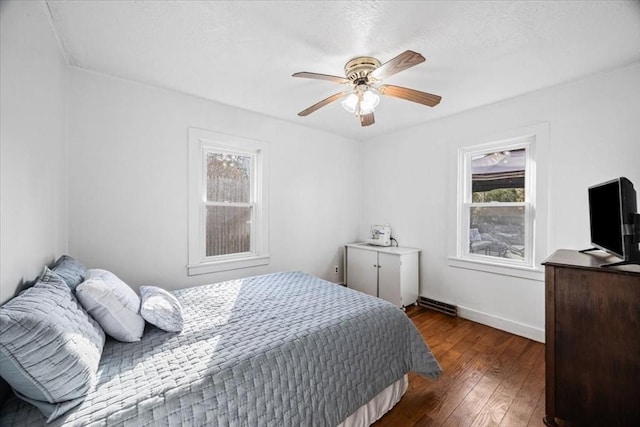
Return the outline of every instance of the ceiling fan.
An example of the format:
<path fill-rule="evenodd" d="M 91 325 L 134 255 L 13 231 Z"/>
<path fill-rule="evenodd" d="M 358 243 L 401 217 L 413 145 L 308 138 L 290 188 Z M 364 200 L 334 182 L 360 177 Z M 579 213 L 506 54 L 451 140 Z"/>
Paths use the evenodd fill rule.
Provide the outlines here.
<path fill-rule="evenodd" d="M 331 81 L 336 83 L 353 86 L 348 90 L 342 91 L 326 98 L 298 113 L 299 116 L 306 116 L 322 107 L 340 99 L 344 108 L 359 117 L 362 126 L 369 126 L 375 123 L 373 111 L 379 102 L 379 94 L 403 99 L 432 107 L 438 104 L 441 100 L 440 96 L 412 89 L 386 84 L 380 84 L 382 80 L 425 61 L 422 55 L 411 50 L 407 50 L 389 61 L 381 65 L 380 61 L 372 57 L 357 57 L 347 62 L 344 67 L 345 77 L 307 72 L 299 72 L 292 75 L 294 77 L 308 78 Z"/>

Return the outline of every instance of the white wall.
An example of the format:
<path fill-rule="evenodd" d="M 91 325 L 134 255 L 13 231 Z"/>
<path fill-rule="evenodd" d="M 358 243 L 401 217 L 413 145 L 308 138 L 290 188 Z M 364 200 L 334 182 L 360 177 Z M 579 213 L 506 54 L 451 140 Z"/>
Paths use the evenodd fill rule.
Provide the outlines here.
<path fill-rule="evenodd" d="M 110 269 L 132 285 L 153 284 L 171 289 L 282 270 L 302 270 L 339 283 L 343 275 L 332 272 L 337 263 L 342 271 L 342 244 L 357 239 L 360 211 L 359 180 L 360 142 L 355 141 L 234 108 L 173 92 L 72 68 L 70 72 L 69 151 L 69 252 L 88 266 Z M 264 141 L 269 144 L 270 244 L 271 262 L 268 266 L 188 277 L 186 268 L 188 252 L 187 193 L 187 130 L 190 126 Z"/>
<path fill-rule="evenodd" d="M 587 186 L 619 176 L 631 178 L 640 194 L 640 64 L 498 103 L 361 143 L 204 100 L 67 67 L 52 33 L 43 2 L 0 2 L 1 51 L 1 205 L 0 303 L 11 297 L 22 281 L 34 279 L 44 265 L 66 251 L 90 266 L 111 269 L 135 286 L 148 282 L 172 289 L 272 271 L 298 269 L 338 282 L 342 277 L 331 272 L 336 263 L 342 268 L 341 245 L 365 237 L 368 224 L 389 223 L 401 245 L 421 248 L 421 294 L 466 308 L 466 316 L 539 339 L 544 327 L 543 282 L 450 267 L 448 263 L 454 205 L 452 157 L 460 143 L 541 122 L 550 124 L 550 163 L 548 167 L 548 249 L 588 247 Z M 187 278 L 187 128 L 191 126 L 265 141 L 270 144 L 271 262 L 270 266 Z"/>
<path fill-rule="evenodd" d="M 361 237 L 365 236 L 367 225 L 374 223 L 389 223 L 400 245 L 421 248 L 421 295 L 455 304 L 464 308 L 464 315 L 485 323 L 540 340 L 544 340 L 544 282 L 451 267 L 448 262 L 452 238 L 455 242 L 455 189 L 456 172 L 454 168 L 457 148 L 475 139 L 483 143 L 486 136 L 543 122 L 549 123 L 549 141 L 548 187 L 537 190 L 548 192 L 548 234 L 547 255 L 559 248 L 583 249 L 589 246 L 587 187 L 623 175 L 636 184 L 636 190 L 640 195 L 640 63 L 618 70 L 536 92 L 408 129 L 365 142 L 363 146 L 363 195 Z"/>
<path fill-rule="evenodd" d="M 0 6 L 0 41 L 1 45 L 0 78 L 1 103 L 0 108 L 1 131 L 0 136 L 0 205 L 1 209 L 0 220 L 0 303 L 10 299 L 22 283 L 30 281 L 40 274 L 44 265 L 67 250 L 67 198 L 65 132 L 67 73 L 66 65 L 48 20 L 46 5 L 40 2 L 1 1 Z"/>

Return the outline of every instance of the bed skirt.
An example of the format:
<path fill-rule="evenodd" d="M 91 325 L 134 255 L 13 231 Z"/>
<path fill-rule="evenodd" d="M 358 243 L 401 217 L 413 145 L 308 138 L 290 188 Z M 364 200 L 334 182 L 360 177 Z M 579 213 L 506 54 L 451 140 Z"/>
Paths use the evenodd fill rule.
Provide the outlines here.
<path fill-rule="evenodd" d="M 337 426 L 339 427 L 367 427 L 378 420 L 398 403 L 407 390 L 408 386 L 408 375 L 405 374 L 402 378 L 391 384 L 367 403 L 358 409 L 344 421 Z"/>

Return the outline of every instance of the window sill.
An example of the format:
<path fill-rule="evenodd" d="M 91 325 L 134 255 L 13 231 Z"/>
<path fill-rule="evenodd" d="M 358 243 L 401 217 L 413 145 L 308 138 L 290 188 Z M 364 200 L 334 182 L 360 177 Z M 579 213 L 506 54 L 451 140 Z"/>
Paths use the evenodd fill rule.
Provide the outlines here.
<path fill-rule="evenodd" d="M 457 268 L 461 268 L 481 271 L 489 273 L 515 277 L 543 282 L 544 282 L 544 270 L 540 269 L 522 266 L 500 264 L 478 260 L 467 259 L 455 257 L 449 257 L 449 266 Z"/>
<path fill-rule="evenodd" d="M 268 265 L 270 261 L 270 255 L 263 255 L 261 256 L 255 256 L 238 259 L 216 261 L 212 262 L 204 262 L 199 264 L 189 265 L 187 267 L 189 276 L 239 269 L 254 267 L 264 265 Z"/>

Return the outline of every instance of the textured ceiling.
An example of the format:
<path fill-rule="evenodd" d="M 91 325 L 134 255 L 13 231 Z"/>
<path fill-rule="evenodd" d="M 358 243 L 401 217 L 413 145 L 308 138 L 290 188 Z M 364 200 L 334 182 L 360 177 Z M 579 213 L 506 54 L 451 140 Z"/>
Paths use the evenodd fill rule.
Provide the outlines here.
<path fill-rule="evenodd" d="M 426 1 L 419 2 L 259 1 L 47 1 L 52 20 L 70 65 L 178 91 L 361 140 L 560 83 L 640 61 L 640 1 L 587 1 Z M 344 88 L 331 82 L 290 77 L 293 72 L 308 71 L 343 76 L 343 65 L 354 56 L 373 56 L 384 62 L 409 48 L 426 56 L 426 62 L 391 77 L 384 82 L 441 95 L 444 100 L 434 108 L 384 96 L 376 110 L 376 124 L 365 128 L 336 101 L 306 117 L 297 117 L 299 111 Z"/>

